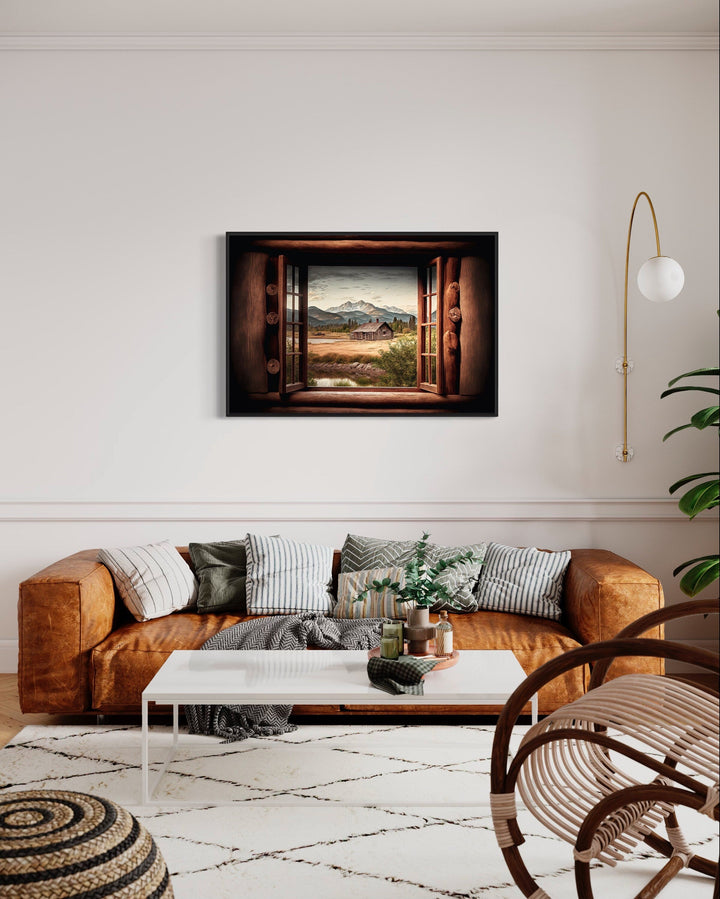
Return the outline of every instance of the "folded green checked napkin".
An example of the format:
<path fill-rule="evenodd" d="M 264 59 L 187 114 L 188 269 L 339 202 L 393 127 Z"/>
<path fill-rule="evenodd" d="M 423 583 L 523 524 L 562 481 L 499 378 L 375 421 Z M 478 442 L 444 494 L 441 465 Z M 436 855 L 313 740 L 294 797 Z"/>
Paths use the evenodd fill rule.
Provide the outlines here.
<path fill-rule="evenodd" d="M 425 659 L 404 655 L 395 660 L 391 660 L 378 657 L 371 657 L 368 662 L 367 669 L 370 681 L 376 687 L 392 694 L 407 694 L 420 695 L 424 694 L 422 679 L 425 674 L 430 671 L 439 663 L 440 659 Z"/>

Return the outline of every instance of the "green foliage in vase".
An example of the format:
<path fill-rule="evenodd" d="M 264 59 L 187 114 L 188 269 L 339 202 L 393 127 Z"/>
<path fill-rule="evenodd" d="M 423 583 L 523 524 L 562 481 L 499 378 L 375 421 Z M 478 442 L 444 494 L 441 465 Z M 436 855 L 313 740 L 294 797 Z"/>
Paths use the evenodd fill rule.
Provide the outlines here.
<path fill-rule="evenodd" d="M 454 602 L 453 597 L 438 579 L 445 571 L 456 567 L 461 563 L 467 561 L 480 561 L 471 550 L 437 562 L 429 566 L 426 562 L 427 547 L 430 534 L 426 532 L 418 542 L 415 555 L 405 566 L 405 582 L 402 586 L 398 581 L 393 582 L 388 576 L 382 580 L 376 579 L 366 584 L 365 589 L 360 592 L 354 601 L 363 601 L 371 590 L 379 592 L 388 589 L 396 596 L 398 603 L 415 602 L 417 608 L 429 608 L 439 600 L 443 600 L 453 608 L 463 608 Z"/>
<path fill-rule="evenodd" d="M 717 507 L 720 502 L 720 474 L 715 471 L 689 475 L 680 479 L 668 488 L 671 495 L 686 487 L 680 498 L 677 507 L 691 520 L 700 513 Z M 685 570 L 680 582 L 680 588 L 688 596 L 693 597 L 720 578 L 720 556 L 716 553 L 689 560 L 676 567 L 673 573 L 676 576 Z M 719 368 L 699 368 L 681 375 L 670 381 L 666 390 L 661 394 L 661 398 L 682 392 L 695 391 L 720 396 L 718 388 L 695 383 L 675 386 L 679 381 L 689 378 L 718 377 Z M 664 436 L 663 441 L 681 431 L 692 428 L 702 431 L 711 428 L 719 429 L 720 421 L 720 406 L 716 403 L 696 412 L 687 423 L 671 430 Z"/>

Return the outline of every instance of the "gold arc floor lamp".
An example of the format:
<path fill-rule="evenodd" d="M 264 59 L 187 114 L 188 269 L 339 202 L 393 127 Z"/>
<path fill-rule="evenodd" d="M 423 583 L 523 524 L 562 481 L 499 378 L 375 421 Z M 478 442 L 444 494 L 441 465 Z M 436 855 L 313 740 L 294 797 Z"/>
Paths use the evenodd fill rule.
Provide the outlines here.
<path fill-rule="evenodd" d="M 640 292 L 648 299 L 654 302 L 666 302 L 675 298 L 682 290 L 684 283 L 684 274 L 682 268 L 677 261 L 661 253 L 658 225 L 653 203 L 646 191 L 641 191 L 636 197 L 632 208 L 628 230 L 625 265 L 624 290 L 624 320 L 623 357 L 616 361 L 616 369 L 623 377 L 624 417 L 623 444 L 616 447 L 616 458 L 623 463 L 631 461 L 634 451 L 628 444 L 628 376 L 634 364 L 628 359 L 628 281 L 630 246 L 634 216 L 638 202 L 643 195 L 647 200 L 652 214 L 656 243 L 657 255 L 647 260 L 638 271 L 637 282 Z"/>

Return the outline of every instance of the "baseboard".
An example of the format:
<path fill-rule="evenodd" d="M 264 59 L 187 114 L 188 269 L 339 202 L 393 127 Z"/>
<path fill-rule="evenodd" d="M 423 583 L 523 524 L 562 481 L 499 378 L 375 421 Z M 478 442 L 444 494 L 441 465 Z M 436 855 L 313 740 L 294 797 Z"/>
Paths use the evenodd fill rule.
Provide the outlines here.
<path fill-rule="evenodd" d="M 18 654 L 18 640 L 8 639 L 0 640 L 0 674 L 13 673 L 17 672 Z"/>

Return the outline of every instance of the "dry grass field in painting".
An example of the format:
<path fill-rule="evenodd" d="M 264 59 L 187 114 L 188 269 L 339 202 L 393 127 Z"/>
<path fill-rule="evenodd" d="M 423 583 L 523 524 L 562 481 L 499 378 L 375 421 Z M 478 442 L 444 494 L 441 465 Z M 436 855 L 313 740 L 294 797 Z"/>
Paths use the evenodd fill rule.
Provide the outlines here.
<path fill-rule="evenodd" d="M 383 350 L 387 350 L 394 341 L 361 341 L 350 339 L 336 339 L 321 343 L 313 341 L 308 348 L 310 359 L 314 356 L 325 361 L 363 361 L 377 357 Z"/>

